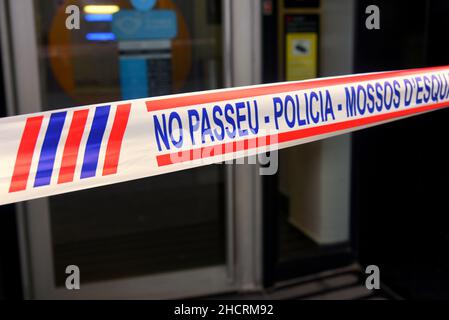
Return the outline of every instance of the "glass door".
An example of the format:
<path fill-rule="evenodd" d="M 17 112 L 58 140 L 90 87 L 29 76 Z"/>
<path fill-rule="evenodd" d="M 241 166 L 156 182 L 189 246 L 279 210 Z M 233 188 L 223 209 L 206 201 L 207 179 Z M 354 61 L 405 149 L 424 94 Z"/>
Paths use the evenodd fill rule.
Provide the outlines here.
<path fill-rule="evenodd" d="M 25 288 L 29 298 L 169 298 L 204 295 L 236 289 L 232 175 L 232 166 L 212 165 L 190 170 L 30 201 L 18 205 L 22 235 L 22 259 Z M 226 18 L 226 5 L 219 0 L 199 0 L 191 1 L 169 0 L 147 1 L 149 7 L 141 8 L 142 1 L 114 0 L 69 0 L 33 1 L 9 1 L 12 49 L 14 53 L 18 114 L 101 102 L 219 88 L 225 86 L 224 79 L 230 78 L 225 66 L 226 39 L 231 19 Z M 81 276 L 81 290 L 72 291 L 65 289 L 66 269 L 70 265 L 79 266 Z M 69 16 L 65 9 L 72 5 L 80 10 L 80 29 L 70 29 L 65 25 Z M 116 21 L 119 14 L 125 16 L 125 22 Z"/>
<path fill-rule="evenodd" d="M 348 265 L 354 261 L 351 245 L 350 189 L 351 173 L 351 134 L 346 134 L 285 149 L 278 151 L 279 165 L 277 175 L 264 177 L 264 282 L 266 286 L 278 286 L 295 281 L 300 277 Z M 330 0 L 318 1 L 276 1 L 277 7 L 265 11 L 263 36 L 264 59 L 277 60 L 277 64 L 265 69 L 263 77 L 265 81 L 299 80 L 318 77 L 343 75 L 352 73 L 354 37 L 353 15 L 355 4 L 353 0 L 334 1 Z M 273 23 L 277 25 L 276 33 L 270 27 Z M 305 48 L 305 52 L 298 52 L 298 46 Z"/>

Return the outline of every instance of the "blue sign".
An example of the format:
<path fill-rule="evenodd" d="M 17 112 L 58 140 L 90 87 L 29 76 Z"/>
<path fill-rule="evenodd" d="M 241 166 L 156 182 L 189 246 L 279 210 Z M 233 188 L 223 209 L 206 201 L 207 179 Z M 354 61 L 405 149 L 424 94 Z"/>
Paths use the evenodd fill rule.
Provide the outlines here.
<path fill-rule="evenodd" d="M 153 8 L 156 2 L 156 0 L 131 0 L 131 4 L 132 4 L 134 8 L 140 11 L 147 11 Z"/>
<path fill-rule="evenodd" d="M 148 87 L 148 77 L 147 62 L 145 59 L 137 58 L 120 58 L 120 75 L 121 87 L 122 99 L 126 100 L 140 98 L 149 96 Z"/>
<path fill-rule="evenodd" d="M 177 20 L 175 11 L 171 10 L 154 10 L 143 12 L 144 11 L 128 10 L 121 10 L 113 15 L 112 27 L 112 31 L 115 35 L 117 40 L 140 40 L 163 39 L 171 39 L 177 36 Z"/>

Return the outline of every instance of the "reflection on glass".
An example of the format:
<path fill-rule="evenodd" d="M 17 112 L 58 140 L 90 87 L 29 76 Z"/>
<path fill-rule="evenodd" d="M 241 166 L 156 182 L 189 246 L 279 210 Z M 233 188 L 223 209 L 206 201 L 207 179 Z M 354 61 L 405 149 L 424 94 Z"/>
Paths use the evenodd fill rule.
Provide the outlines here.
<path fill-rule="evenodd" d="M 35 1 L 44 110 L 109 101 L 211 89 L 222 86 L 221 25 L 221 1 L 201 0 L 190 1 L 158 0 L 152 8 L 134 8 L 129 0 L 111 0 L 107 2 L 90 0 Z M 225 263 L 224 196 L 223 166 L 214 165 L 196 169 L 110 186 L 50 197 L 51 225 L 56 283 L 61 286 L 65 280 L 65 266 L 75 264 L 81 268 L 84 282 L 160 273 L 221 264 Z M 65 9 L 70 3 L 81 7 L 81 29 L 69 30 L 64 27 L 67 16 Z"/>

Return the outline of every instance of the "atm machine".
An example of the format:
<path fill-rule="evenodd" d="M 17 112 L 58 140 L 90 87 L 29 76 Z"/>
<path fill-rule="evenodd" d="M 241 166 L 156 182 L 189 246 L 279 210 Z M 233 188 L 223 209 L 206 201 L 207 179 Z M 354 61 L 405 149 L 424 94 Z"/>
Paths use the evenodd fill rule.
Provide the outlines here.
<path fill-rule="evenodd" d="M 131 2 L 134 8 L 130 10 L 122 10 L 114 14 L 112 22 L 112 29 L 118 43 L 119 53 L 119 68 L 121 91 L 121 96 L 123 100 L 152 96 L 166 95 L 171 93 L 172 84 L 171 63 L 172 56 L 171 51 L 171 40 L 177 36 L 177 20 L 175 10 L 153 9 L 156 1 L 149 1 L 135 0 Z"/>

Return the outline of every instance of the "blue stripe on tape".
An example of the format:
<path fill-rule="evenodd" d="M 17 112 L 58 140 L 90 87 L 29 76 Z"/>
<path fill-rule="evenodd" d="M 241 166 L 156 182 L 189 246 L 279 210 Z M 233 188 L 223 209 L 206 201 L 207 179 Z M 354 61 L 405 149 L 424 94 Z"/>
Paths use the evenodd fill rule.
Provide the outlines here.
<path fill-rule="evenodd" d="M 97 107 L 95 113 L 90 133 L 87 141 L 81 175 L 81 179 L 95 176 L 97 167 L 100 149 L 108 118 L 110 110 L 110 106 L 110 105 Z"/>
<path fill-rule="evenodd" d="M 44 139 L 39 160 L 38 167 L 34 183 L 34 187 L 49 185 L 50 183 L 53 170 L 56 153 L 59 142 L 64 124 L 67 112 L 59 112 L 51 114 L 51 115 L 46 133 Z"/>

